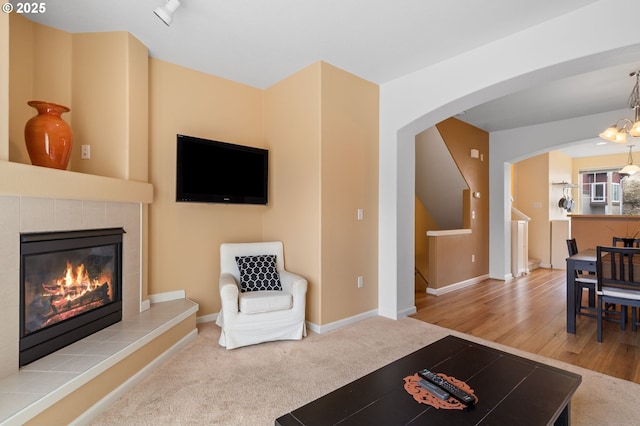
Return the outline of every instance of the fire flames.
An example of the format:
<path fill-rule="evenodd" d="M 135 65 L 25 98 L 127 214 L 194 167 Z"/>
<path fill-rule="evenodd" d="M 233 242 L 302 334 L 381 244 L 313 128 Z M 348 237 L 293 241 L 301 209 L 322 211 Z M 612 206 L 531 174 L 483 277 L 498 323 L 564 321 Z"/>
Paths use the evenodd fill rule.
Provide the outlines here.
<path fill-rule="evenodd" d="M 98 277 L 91 279 L 87 270 L 84 264 L 79 264 L 75 269 L 71 263 L 67 260 L 66 269 L 62 277 L 54 280 L 54 284 L 43 284 L 44 289 L 49 295 L 61 297 L 65 301 L 69 302 L 97 289 L 106 283 L 109 285 L 108 295 L 111 299 L 111 287 L 110 289 L 111 278 L 110 274 L 103 273 Z"/>
<path fill-rule="evenodd" d="M 34 295 L 34 299 L 29 304 L 29 320 L 27 326 L 28 331 L 34 331 L 38 329 L 64 320 L 104 305 L 113 300 L 112 273 L 106 269 L 92 278 L 85 265 L 81 263 L 74 267 L 71 262 L 67 261 L 66 268 L 60 277 L 41 284 L 42 290 L 39 295 Z"/>

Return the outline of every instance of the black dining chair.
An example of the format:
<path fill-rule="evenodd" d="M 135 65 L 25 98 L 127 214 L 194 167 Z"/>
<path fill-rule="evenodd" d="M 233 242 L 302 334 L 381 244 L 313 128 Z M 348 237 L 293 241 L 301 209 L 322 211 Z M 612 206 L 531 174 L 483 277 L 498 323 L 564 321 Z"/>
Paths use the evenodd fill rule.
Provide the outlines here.
<path fill-rule="evenodd" d="M 640 247 L 640 239 L 636 238 L 612 237 L 612 246 L 615 247 L 633 247 L 637 248 Z"/>
<path fill-rule="evenodd" d="M 627 315 L 627 306 L 632 307 L 632 330 L 635 331 L 638 325 L 637 310 L 640 306 L 640 248 L 620 247 L 607 247 L 597 246 L 596 269 L 597 282 L 596 287 L 597 299 L 597 341 L 602 343 L 602 322 L 604 318 L 606 306 L 610 304 L 621 305 L 619 321 L 621 325 L 621 330 L 625 330 Z M 608 320 L 612 320 L 609 316 Z"/>
<path fill-rule="evenodd" d="M 581 271 L 575 271 L 576 299 L 576 314 L 597 318 L 597 310 L 595 306 L 583 305 L 582 302 L 584 289 L 588 289 L 590 293 L 595 293 L 596 285 L 596 277 L 594 273 L 585 274 Z M 569 257 L 570 257 L 578 253 L 577 243 L 575 239 L 576 238 L 566 239 Z"/>

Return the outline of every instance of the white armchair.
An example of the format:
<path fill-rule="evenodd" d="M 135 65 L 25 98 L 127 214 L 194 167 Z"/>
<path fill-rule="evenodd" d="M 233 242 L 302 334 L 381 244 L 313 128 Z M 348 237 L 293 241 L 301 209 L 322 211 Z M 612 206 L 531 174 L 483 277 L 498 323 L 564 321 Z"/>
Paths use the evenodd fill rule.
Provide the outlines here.
<path fill-rule="evenodd" d="M 222 308 L 215 323 L 222 328 L 219 343 L 229 349 L 275 340 L 299 340 L 306 336 L 305 315 L 307 280 L 284 269 L 283 243 L 278 241 L 258 243 L 225 243 L 220 246 L 220 262 L 221 272 L 219 282 L 219 288 Z M 272 284 L 279 282 L 281 289 L 273 289 L 268 285 L 262 285 L 270 279 L 269 268 L 276 268 L 275 279 Z M 242 273 L 236 258 L 240 258 Z"/>

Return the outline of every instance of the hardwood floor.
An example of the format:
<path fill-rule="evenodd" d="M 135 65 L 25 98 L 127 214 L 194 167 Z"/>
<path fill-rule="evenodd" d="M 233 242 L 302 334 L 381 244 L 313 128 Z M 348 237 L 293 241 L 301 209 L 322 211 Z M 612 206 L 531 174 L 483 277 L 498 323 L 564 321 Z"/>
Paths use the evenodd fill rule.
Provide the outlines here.
<path fill-rule="evenodd" d="M 428 295 L 423 292 L 416 293 L 416 313 L 414 318 L 516 348 L 638 383 L 640 383 L 640 329 L 634 333 L 628 323 L 626 331 L 621 331 L 619 324 L 605 321 L 603 328 L 603 343 L 598 343 L 596 339 L 596 319 L 583 316 L 577 316 L 576 335 L 566 333 L 566 293 L 565 270 L 536 269 L 527 275 L 511 281 L 487 280 L 467 288 L 439 296 Z"/>

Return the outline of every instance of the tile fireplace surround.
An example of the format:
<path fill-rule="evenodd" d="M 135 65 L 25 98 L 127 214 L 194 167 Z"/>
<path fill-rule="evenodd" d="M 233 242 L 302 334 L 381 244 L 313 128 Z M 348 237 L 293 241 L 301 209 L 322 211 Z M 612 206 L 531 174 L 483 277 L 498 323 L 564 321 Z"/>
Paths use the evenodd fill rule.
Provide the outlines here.
<path fill-rule="evenodd" d="M 123 227 L 127 233 L 123 235 L 123 263 L 122 268 L 123 322 L 130 320 L 139 321 L 141 297 L 141 218 L 142 204 L 133 202 L 88 201 L 12 196 L 0 196 L 0 395 L 3 394 L 2 384 L 13 379 L 6 379 L 18 371 L 19 317 L 19 236 L 21 232 L 35 232 L 117 227 Z M 24 385 L 25 393 L 21 399 L 27 400 L 31 397 L 28 392 L 29 383 Z M 22 369 L 29 369 L 29 364 Z M 0 412 L 3 407 L 0 401 Z"/>
<path fill-rule="evenodd" d="M 6 196 L 0 196 L 0 343 L 0 379 L 18 371 L 19 314 L 19 274 L 20 252 L 19 235 L 23 232 L 36 232 L 121 227 L 127 232 L 123 235 L 123 271 L 122 275 L 123 319 L 137 315 L 140 310 L 141 274 L 141 203 L 70 200 Z"/>

